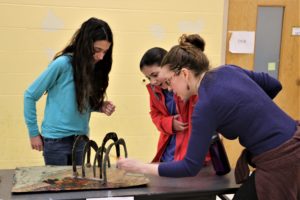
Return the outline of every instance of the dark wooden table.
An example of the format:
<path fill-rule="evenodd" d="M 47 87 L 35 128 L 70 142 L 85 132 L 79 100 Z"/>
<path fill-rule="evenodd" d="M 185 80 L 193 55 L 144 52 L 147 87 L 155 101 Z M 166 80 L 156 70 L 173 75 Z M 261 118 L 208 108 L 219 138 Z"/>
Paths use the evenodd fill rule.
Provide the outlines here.
<path fill-rule="evenodd" d="M 215 200 L 217 195 L 222 194 L 233 193 L 240 187 L 235 182 L 233 170 L 228 174 L 224 176 L 215 176 L 212 167 L 204 167 L 196 177 L 180 178 L 171 178 L 151 176 L 147 176 L 150 180 L 150 182 L 147 186 L 134 188 L 128 188 L 108 190 L 75 191 L 67 192 L 32 193 L 20 194 L 12 194 L 11 192 L 13 181 L 14 169 L 4 170 L 0 170 L 0 200 L 10 200 L 8 199 L 22 200 L 27 199 L 34 200 L 49 199 L 47 200 L 64 199 L 74 199 L 72 200 L 91 198 L 119 197 L 128 196 L 134 196 L 134 200 L 148 200 L 153 199 L 157 200 L 176 199 Z"/>

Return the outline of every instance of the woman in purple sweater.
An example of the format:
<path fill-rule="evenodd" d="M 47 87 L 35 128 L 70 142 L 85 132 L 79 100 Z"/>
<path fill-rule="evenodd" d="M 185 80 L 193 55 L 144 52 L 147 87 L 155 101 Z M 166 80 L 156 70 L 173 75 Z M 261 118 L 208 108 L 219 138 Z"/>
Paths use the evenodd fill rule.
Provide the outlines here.
<path fill-rule="evenodd" d="M 156 164 L 146 164 L 129 158 L 119 160 L 118 167 L 128 171 L 171 177 L 178 177 L 195 176 L 201 168 L 213 134 L 217 131 L 230 140 L 237 139 L 245 149 L 238 160 L 235 172 L 237 183 L 243 183 L 233 199 L 299 199 L 300 165 L 300 126 L 275 104 L 272 100 L 282 88 L 279 82 L 265 73 L 258 73 L 246 70 L 237 66 L 227 65 L 209 70 L 209 62 L 206 56 L 199 47 L 204 42 L 199 35 L 183 35 L 180 39 L 179 45 L 174 46 L 165 57 L 162 63 L 163 67 L 160 76 L 179 97 L 186 99 L 195 94 L 202 96 L 196 103 L 192 117 L 192 130 L 186 155 L 183 160 Z M 256 169 L 249 177 L 249 168 L 245 167 L 250 162 Z"/>

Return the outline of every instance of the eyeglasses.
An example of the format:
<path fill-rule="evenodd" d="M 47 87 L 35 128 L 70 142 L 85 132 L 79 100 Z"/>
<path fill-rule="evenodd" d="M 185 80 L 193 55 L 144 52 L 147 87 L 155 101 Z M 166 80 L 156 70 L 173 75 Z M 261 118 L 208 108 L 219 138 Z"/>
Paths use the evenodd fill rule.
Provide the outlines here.
<path fill-rule="evenodd" d="M 172 76 L 169 78 L 165 80 L 165 82 L 167 86 L 171 86 L 172 80 L 175 76 L 178 76 L 181 72 L 181 70 L 174 72 Z"/>

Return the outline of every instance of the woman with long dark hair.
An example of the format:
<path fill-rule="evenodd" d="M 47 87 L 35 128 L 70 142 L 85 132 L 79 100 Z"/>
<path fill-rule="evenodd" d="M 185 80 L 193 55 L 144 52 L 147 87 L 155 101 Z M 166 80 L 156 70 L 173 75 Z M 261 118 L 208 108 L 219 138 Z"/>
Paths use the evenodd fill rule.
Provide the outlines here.
<path fill-rule="evenodd" d="M 90 18 L 82 24 L 73 36 L 69 44 L 63 50 L 56 54 L 53 60 L 46 69 L 30 86 L 25 92 L 24 97 L 24 114 L 29 133 L 32 149 L 43 151 L 44 160 L 46 165 L 71 165 L 71 155 L 73 143 L 78 135 L 89 135 L 89 123 L 91 112 L 96 111 L 101 112 L 109 116 L 114 112 L 115 106 L 109 101 L 105 101 L 105 96 L 109 81 L 109 74 L 112 64 L 113 36 L 112 32 L 109 26 L 105 21 L 95 18 Z M 45 92 L 47 95 L 47 100 L 40 132 L 37 122 L 36 103 Z M 82 143 L 77 151 L 77 164 L 81 164 L 83 145 Z"/>

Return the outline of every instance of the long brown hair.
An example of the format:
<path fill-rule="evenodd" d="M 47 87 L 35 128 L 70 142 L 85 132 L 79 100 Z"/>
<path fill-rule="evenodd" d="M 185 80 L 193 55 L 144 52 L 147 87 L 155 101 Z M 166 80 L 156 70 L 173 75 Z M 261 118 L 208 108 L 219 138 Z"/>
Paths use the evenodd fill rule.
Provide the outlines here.
<path fill-rule="evenodd" d="M 60 56 L 66 54 L 71 54 L 73 58 L 72 59 L 73 72 L 75 85 L 76 94 L 76 98 L 78 109 L 81 113 L 89 109 L 90 108 L 94 110 L 99 110 L 103 103 L 108 85 L 109 79 L 109 73 L 111 69 L 112 63 L 113 37 L 112 31 L 109 26 L 105 21 L 95 18 L 90 18 L 82 24 L 80 28 L 76 31 L 71 40 L 69 44 L 61 51 L 56 54 L 54 58 L 55 59 Z M 95 64 L 94 63 L 93 54 L 94 56 L 94 42 L 99 40 L 106 40 L 111 43 L 110 47 L 103 58 L 103 60 L 101 60 Z"/>

